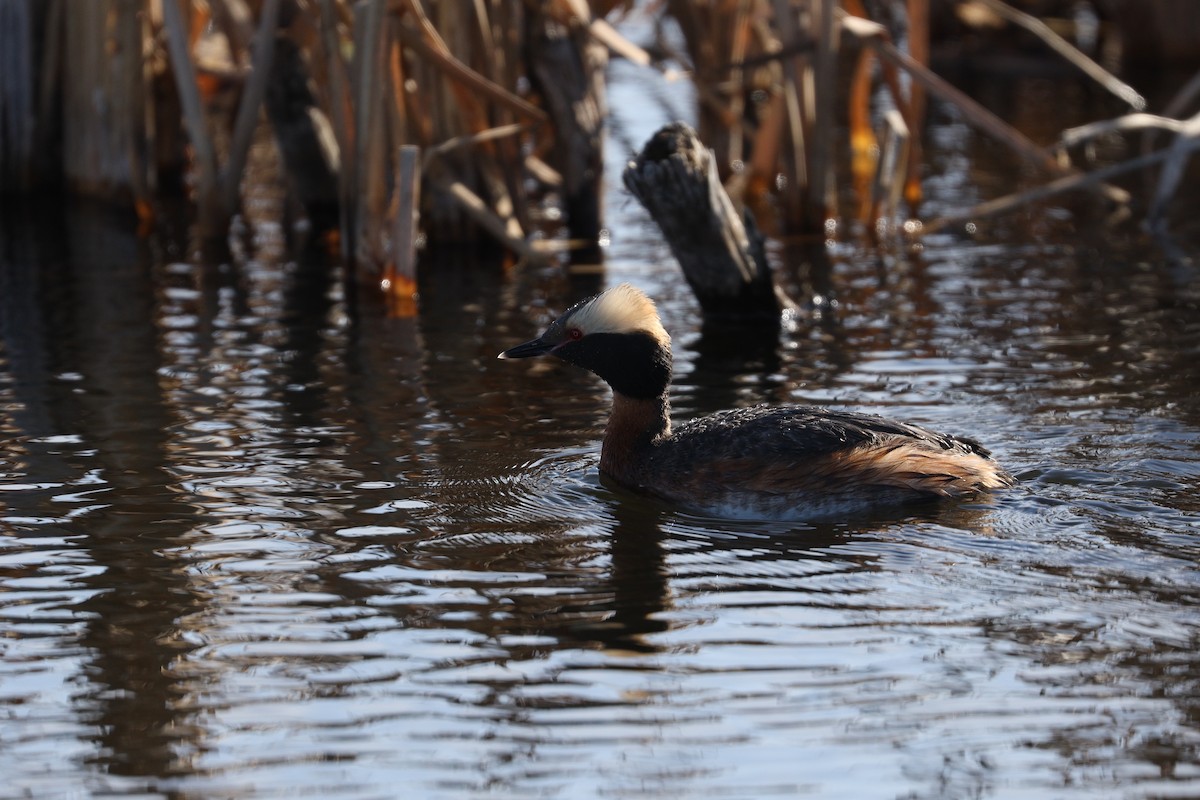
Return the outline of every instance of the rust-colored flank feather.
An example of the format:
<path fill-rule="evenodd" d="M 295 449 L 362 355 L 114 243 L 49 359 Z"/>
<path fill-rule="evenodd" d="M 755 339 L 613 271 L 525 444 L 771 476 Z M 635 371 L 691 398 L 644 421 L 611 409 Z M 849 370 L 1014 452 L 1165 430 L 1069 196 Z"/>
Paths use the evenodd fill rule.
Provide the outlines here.
<path fill-rule="evenodd" d="M 502 353 L 503 358 L 517 358 L 550 353 L 594 372 L 613 387 L 613 408 L 603 442 L 600 469 L 605 476 L 624 486 L 686 507 L 726 515 L 783 518 L 808 518 L 846 513 L 871 506 L 894 505 L 915 501 L 970 497 L 1013 485 L 1013 479 L 977 442 L 877 416 L 808 406 L 743 408 L 721 412 L 687 422 L 673 430 L 669 418 L 670 341 L 649 298 L 626 283 L 571 308 L 539 338 Z"/>

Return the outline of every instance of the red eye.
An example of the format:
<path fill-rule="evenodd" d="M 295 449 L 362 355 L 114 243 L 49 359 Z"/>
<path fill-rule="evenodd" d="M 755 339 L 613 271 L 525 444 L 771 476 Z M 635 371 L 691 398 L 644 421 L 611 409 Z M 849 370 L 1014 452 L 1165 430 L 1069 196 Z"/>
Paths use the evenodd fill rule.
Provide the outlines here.
<path fill-rule="evenodd" d="M 568 332 L 568 337 L 572 340 L 578 340 L 583 337 L 583 333 L 580 329 L 576 328 L 571 328 Z"/>

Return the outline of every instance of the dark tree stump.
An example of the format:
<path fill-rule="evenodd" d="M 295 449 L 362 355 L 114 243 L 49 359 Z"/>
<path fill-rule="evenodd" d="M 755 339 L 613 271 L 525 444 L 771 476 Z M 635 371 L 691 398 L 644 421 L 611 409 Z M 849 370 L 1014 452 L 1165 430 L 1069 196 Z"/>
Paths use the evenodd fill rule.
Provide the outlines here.
<path fill-rule="evenodd" d="M 661 230 L 706 315 L 745 317 L 778 317 L 782 307 L 791 305 L 775 288 L 761 237 L 749 211 L 739 214 L 720 182 L 713 154 L 699 139 L 693 129 L 684 123 L 672 123 L 655 134 L 623 172 L 624 185 L 644 205 Z"/>

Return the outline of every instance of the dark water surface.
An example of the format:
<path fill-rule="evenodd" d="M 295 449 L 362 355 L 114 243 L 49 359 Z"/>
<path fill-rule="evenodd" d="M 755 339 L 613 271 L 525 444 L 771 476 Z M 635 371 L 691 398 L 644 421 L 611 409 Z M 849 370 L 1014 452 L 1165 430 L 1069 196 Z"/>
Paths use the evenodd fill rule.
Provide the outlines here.
<path fill-rule="evenodd" d="M 407 321 L 348 306 L 321 257 L 282 253 L 278 233 L 265 226 L 234 265 L 205 265 L 165 232 L 140 241 L 127 224 L 91 212 L 6 220 L 0 252 L 0 797 L 661 798 L 1119 798 L 1200 797 L 1200 285 L 1193 260 L 1200 229 L 1177 223 L 1177 239 L 1151 241 L 1129 226 L 1106 229 L 1053 206 L 929 240 L 921 252 L 874 252 L 851 243 L 778 252 L 798 293 L 832 285 L 840 306 L 832 313 L 796 316 L 779 336 L 705 327 L 663 243 L 633 202 L 614 187 L 608 204 L 613 236 L 605 275 L 567 281 L 555 270 L 504 270 L 450 253 L 427 261 L 421 316 Z M 578 296 L 627 278 L 657 296 L 677 349 L 676 415 L 757 402 L 819 402 L 869 410 L 980 438 L 1021 478 L 1020 487 L 989 502 L 808 524 L 729 522 L 681 514 L 600 486 L 595 464 L 609 399 L 592 376 L 555 364 L 494 360 Z M 1014 187 L 1008 158 L 935 110 L 931 212 Z M 635 78 L 615 64 L 610 176 L 655 127 L 690 107 L 679 88 Z M 1065 113 L 1051 92 L 1046 113 Z"/>

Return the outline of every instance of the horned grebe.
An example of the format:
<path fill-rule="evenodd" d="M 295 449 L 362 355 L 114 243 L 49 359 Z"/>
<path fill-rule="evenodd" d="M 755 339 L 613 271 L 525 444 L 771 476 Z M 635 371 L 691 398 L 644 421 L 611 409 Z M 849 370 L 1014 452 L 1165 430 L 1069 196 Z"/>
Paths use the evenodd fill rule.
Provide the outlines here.
<path fill-rule="evenodd" d="M 672 370 L 671 340 L 661 323 L 655 305 L 643 292 L 626 283 L 578 303 L 554 321 L 540 337 L 505 351 L 498 358 L 511 359 L 550 354 L 595 373 L 613 388 L 613 407 L 603 440 L 599 470 L 618 484 L 696 510 L 725 514 L 778 517 L 815 517 L 869 507 L 940 498 L 966 497 L 1015 483 L 980 444 L 877 416 L 808 406 L 784 407 L 759 406 L 718 412 L 680 425 L 673 432 L 669 418 L 668 388 Z"/>

